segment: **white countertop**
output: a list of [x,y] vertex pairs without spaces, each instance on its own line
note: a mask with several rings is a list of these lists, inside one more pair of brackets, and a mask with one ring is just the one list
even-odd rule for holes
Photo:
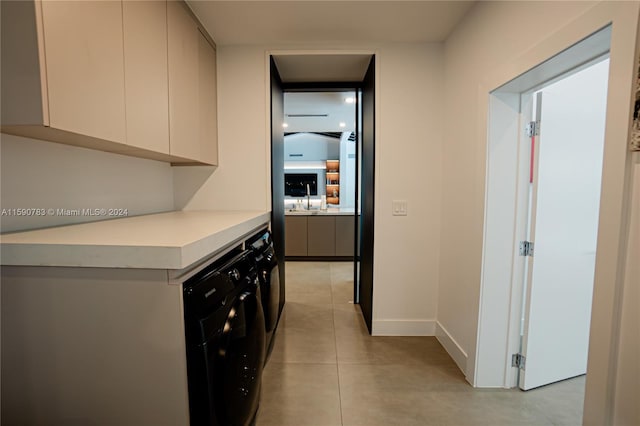
[[270,219],[270,212],[260,211],[179,211],[131,217],[0,235],[0,265],[13,265],[136,268],[167,269],[182,269],[213,253],[217,252],[268,223]]
[[313,207],[309,210],[297,210],[289,208],[285,209],[285,215],[354,215],[355,210],[353,207],[349,208],[330,207],[325,210],[321,210],[318,208],[313,208]]

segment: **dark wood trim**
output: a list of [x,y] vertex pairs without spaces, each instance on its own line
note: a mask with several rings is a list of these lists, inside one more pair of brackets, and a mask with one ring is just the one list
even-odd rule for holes
[[375,85],[376,78],[375,67],[375,54],[371,61],[363,82],[364,83],[361,94],[362,104],[361,108],[362,114],[362,141],[361,176],[361,228],[359,304],[366,324],[370,334],[372,330],[373,297],[374,245],[375,179]]
[[280,77],[273,56],[270,61],[271,109],[271,202],[271,228],[275,253],[278,260],[280,287],[279,317],[283,309],[286,297],[285,268],[285,231],[284,198],[284,133],[282,127],[284,120],[284,94]]
[[[355,177],[354,198],[357,211],[361,206],[361,177],[359,172],[361,169],[362,140],[361,142],[362,130],[362,113],[361,96],[362,88],[358,88],[356,96],[356,115],[355,120],[356,124],[355,139],[356,146],[355,153]],[[354,304],[360,304],[360,283],[361,249],[362,219],[361,214],[354,214],[354,231],[353,240],[354,254],[353,277],[353,298]]]

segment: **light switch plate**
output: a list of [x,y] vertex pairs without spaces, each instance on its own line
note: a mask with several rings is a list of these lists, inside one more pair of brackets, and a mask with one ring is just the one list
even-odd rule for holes
[[407,201],[405,200],[393,200],[392,203],[392,215],[395,216],[406,216],[407,214],[408,207],[407,206]]

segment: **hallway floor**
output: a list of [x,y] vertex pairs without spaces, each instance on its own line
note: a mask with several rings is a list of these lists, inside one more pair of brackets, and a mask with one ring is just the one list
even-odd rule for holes
[[352,264],[348,262],[286,262],[287,301],[279,327],[273,352],[265,370],[261,403],[256,426],[333,426],[490,425],[576,426],[581,424],[585,380],[581,377],[531,391],[474,389],[466,381],[463,375],[435,337],[370,337],[358,307],[350,303],[353,298]]

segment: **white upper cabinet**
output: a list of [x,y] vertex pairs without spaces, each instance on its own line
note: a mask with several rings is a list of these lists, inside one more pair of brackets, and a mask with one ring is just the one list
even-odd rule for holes
[[199,88],[198,92],[199,96],[199,140],[202,160],[213,165],[218,165],[217,121],[217,97],[216,74],[216,50],[202,33],[199,33]]
[[[49,136],[57,142],[67,132],[72,144],[77,144],[79,134],[88,137],[92,145],[99,145],[92,138],[120,143],[126,143],[124,77],[122,47],[122,4],[118,1],[90,2],[38,2],[2,2],[2,131],[45,139]],[[33,128],[7,127],[27,125]]]
[[[149,0],[57,1],[1,1],[2,61],[2,132],[61,143],[180,164],[217,164],[215,48],[200,32],[197,20],[182,1]],[[208,50],[203,46],[201,38],[208,44]],[[213,117],[204,123],[202,117]]]
[[169,68],[169,109],[170,131],[170,150],[172,155],[187,158],[195,158],[199,156],[198,113],[196,106],[198,102],[198,28],[196,23],[191,17],[186,7],[182,2],[174,1],[168,1],[168,34],[169,48],[168,52]]
[[215,50],[192,17],[184,3],[170,0],[168,4],[169,82],[170,151],[172,155],[184,158],[199,158],[202,162],[217,165],[216,79],[216,55]]
[[58,2],[43,1],[42,10],[50,126],[58,129],[106,140],[126,143],[124,77],[123,56],[122,3],[117,1],[81,2],[62,1]]
[[167,1],[123,1],[125,91],[126,97],[126,124],[128,145],[162,153],[169,154],[168,74],[167,69]]

